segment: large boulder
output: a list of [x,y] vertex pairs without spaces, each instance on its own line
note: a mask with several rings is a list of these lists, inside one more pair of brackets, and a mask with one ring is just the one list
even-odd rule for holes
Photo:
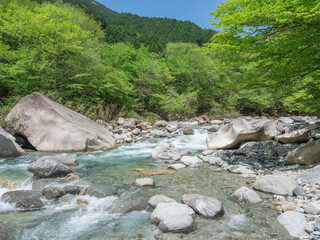
[[291,236],[295,238],[299,238],[303,236],[305,232],[305,229],[307,225],[307,222],[305,218],[304,214],[294,211],[285,211],[287,212],[281,214],[277,219],[281,225],[282,224],[285,227]]
[[287,195],[291,196],[293,195],[293,191],[297,186],[297,184],[295,180],[289,177],[280,175],[266,175],[261,178],[252,185],[254,189],[268,193],[283,195]]
[[150,222],[157,225],[163,232],[188,232],[192,230],[194,225],[194,218],[195,212],[189,207],[185,205],[177,203],[159,203],[156,207],[152,213],[150,217]]
[[160,144],[152,151],[151,156],[153,159],[160,160],[179,160],[181,157],[179,150],[174,147],[171,143],[165,142],[163,142]]
[[151,197],[148,202],[149,206],[152,206],[150,207],[154,208],[160,203],[176,203],[176,200],[173,199],[162,195],[156,195],[152,197]]
[[21,99],[10,112],[6,118],[6,120],[13,132],[24,137],[39,151],[62,152],[77,152],[86,151],[107,150],[116,148],[116,143],[108,130],[98,123],[59,104],[53,101],[40,93],[33,93]]
[[15,142],[15,138],[1,127],[0,128],[0,157],[15,157],[20,156],[25,154],[25,151]]
[[182,202],[190,207],[197,213],[201,215],[202,217],[212,219],[223,216],[224,214],[224,209],[220,201],[214,198],[212,198],[204,196],[197,194],[186,194],[182,196]]
[[264,117],[239,117],[228,124],[221,127],[218,132],[207,138],[207,145],[208,149],[231,149],[238,148],[243,142],[254,141],[264,141],[273,139],[277,135],[281,134],[282,130],[281,126],[275,121],[268,119]]
[[48,159],[50,159],[61,163],[67,166],[71,167],[75,167],[79,166],[79,165],[75,158],[72,158],[61,155],[57,155],[55,156],[45,156],[38,158],[35,159],[31,161],[31,163],[39,161],[44,161]]
[[257,193],[250,189],[244,186],[242,186],[242,187],[238,189],[231,195],[231,199],[237,202],[248,204],[254,204],[262,201],[260,197]]
[[124,127],[122,128],[128,128],[132,130],[135,129],[138,122],[138,121],[137,119],[129,118],[125,120],[122,126]]
[[298,178],[300,178],[306,181],[313,183],[318,184],[320,185],[320,165],[318,165],[314,167],[303,172],[299,175],[298,174]]
[[18,190],[16,191],[12,191],[4,193],[1,197],[1,201],[15,205],[16,208],[31,209],[39,209],[44,207],[44,205],[40,198],[42,196],[40,192],[27,190]]
[[70,168],[67,166],[57,161],[49,159],[44,159],[46,160],[32,162],[28,167],[28,171],[32,173],[36,176],[40,178],[47,178],[64,177],[68,175],[68,174],[72,172]]
[[285,158],[284,163],[285,164],[289,165],[290,164],[295,164],[297,163],[303,165],[311,165],[320,162],[320,140],[315,140],[317,141],[312,141],[302,145],[298,148],[288,153],[287,157]]
[[278,136],[277,135],[277,140],[282,143],[286,144],[291,143],[301,143],[309,141],[311,138],[311,134],[310,130],[306,129],[301,129],[291,132],[282,134]]

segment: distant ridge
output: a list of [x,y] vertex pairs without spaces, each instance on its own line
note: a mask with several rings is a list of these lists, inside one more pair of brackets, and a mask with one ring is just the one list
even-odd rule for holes
[[[199,45],[209,41],[216,32],[211,29],[203,29],[199,26],[189,21],[182,21],[174,19],[151,17],[143,17],[128,13],[118,13],[108,8],[100,3],[93,0],[61,0],[65,3],[69,3],[83,9],[87,13],[93,16],[96,20],[100,22],[106,36],[106,42],[110,43],[123,42],[128,42],[132,44],[136,47],[138,47],[143,44],[149,47],[150,51],[157,52],[163,51],[167,43],[172,42],[183,42],[196,43]],[[36,0],[39,2],[55,2],[58,0]]]

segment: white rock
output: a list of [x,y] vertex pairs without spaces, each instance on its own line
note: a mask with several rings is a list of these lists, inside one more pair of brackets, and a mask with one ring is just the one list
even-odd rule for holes
[[154,210],[150,216],[150,222],[157,225],[162,231],[167,232],[167,231],[172,232],[181,232],[188,231],[192,229],[194,220],[195,212],[189,207],[183,204],[175,203],[159,203]]
[[183,162],[186,166],[197,167],[200,163],[204,162],[198,157],[196,156],[184,156],[181,158],[181,162]]
[[173,164],[168,166],[168,169],[172,169],[177,170],[187,167],[186,166],[185,164],[181,164],[177,163],[178,164]]
[[320,202],[311,202],[307,204],[305,208],[305,212],[309,214],[318,215],[320,214]]
[[148,202],[149,205],[154,208],[160,203],[176,203],[176,200],[173,199],[162,195],[156,195],[152,197],[151,197]]
[[293,191],[297,185],[296,181],[289,177],[280,175],[266,175],[261,178],[253,184],[253,188],[264,192],[282,195],[287,195],[291,196],[293,195]]
[[138,178],[140,179],[136,179],[133,184],[134,185],[138,187],[150,186],[154,186],[154,182],[153,179],[149,178]]
[[174,147],[171,143],[166,142],[162,142],[152,151],[151,156],[153,159],[160,160],[179,160],[181,157],[179,150]]
[[305,228],[307,227],[307,222],[304,215],[295,211],[288,211],[284,213],[283,213],[277,218],[281,225],[282,224],[284,226],[292,237],[298,238],[303,236],[305,232]]
[[262,201],[260,197],[257,193],[250,189],[244,186],[235,191],[231,196],[232,199],[237,202],[242,202],[248,204],[254,204]]

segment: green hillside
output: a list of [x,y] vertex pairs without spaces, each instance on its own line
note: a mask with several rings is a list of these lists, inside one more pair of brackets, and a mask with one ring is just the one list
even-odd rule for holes
[[[100,22],[106,36],[107,43],[127,42],[132,44],[136,47],[140,47],[141,43],[149,47],[150,51],[157,52],[163,51],[165,48],[167,43],[172,42],[177,42],[196,43],[201,46],[203,43],[208,42],[215,33],[215,31],[210,29],[204,29],[189,21],[179,21],[174,19],[142,17],[128,13],[118,13],[95,1],[89,0],[63,0],[64,3],[70,3],[84,9],[85,12],[93,16],[96,20]],[[38,0],[38,2],[55,2],[58,0]]]

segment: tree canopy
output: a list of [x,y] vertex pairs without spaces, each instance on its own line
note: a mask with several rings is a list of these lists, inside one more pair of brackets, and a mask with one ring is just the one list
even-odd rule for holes
[[223,29],[214,35],[211,42],[207,44],[207,50],[213,55],[215,67],[220,71],[234,76],[234,84],[250,89],[265,87],[273,88],[284,100],[284,104],[297,104],[298,110],[320,113],[320,107],[318,103],[320,99],[320,29],[320,2],[312,0],[254,0],[250,1],[242,0],[227,0],[218,6],[217,10],[213,13],[215,26]]

